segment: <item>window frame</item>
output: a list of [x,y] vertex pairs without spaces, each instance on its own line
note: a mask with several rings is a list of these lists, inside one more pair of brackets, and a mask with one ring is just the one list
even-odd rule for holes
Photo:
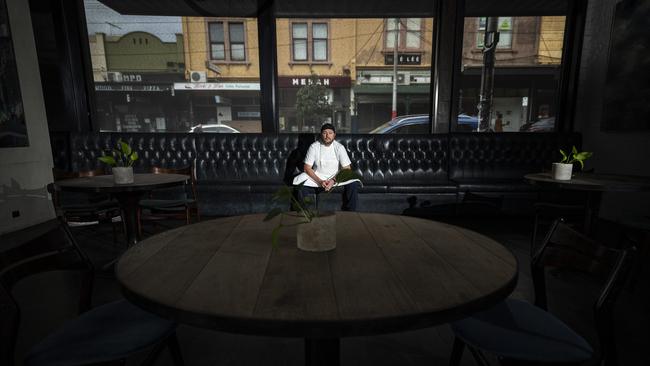
[[[317,19],[307,19],[289,18],[289,28],[288,26],[289,38],[291,43],[290,47],[290,64],[323,64],[328,65],[332,63],[331,58],[331,33],[330,20],[329,18]],[[306,48],[306,59],[297,60],[295,57],[294,42],[293,30],[294,24],[306,24],[307,29]],[[318,40],[326,40],[326,60],[315,60],[314,55],[315,46],[314,48],[313,25],[315,24],[325,24],[327,31],[327,38],[315,38]],[[301,40],[305,38],[297,38]]]
[[[247,52],[247,20],[244,18],[207,18],[205,21],[205,27],[207,35],[206,39],[207,45],[207,59],[211,62],[219,64],[245,64],[249,63],[249,52]],[[232,44],[230,34],[230,30],[231,24],[242,24],[243,32],[243,43],[244,59],[232,59]],[[220,42],[213,42],[211,37],[210,26],[215,23],[223,23],[223,34],[224,38],[223,42],[224,46],[224,59],[216,59],[212,57],[212,44],[220,44]],[[240,42],[236,42],[236,44],[243,44]]]
[[[405,18],[397,18],[400,19],[398,33],[399,31],[398,40],[398,46],[397,48],[398,52],[423,53],[425,52],[423,43],[425,38],[424,35],[426,30],[425,27],[426,21],[423,21],[428,18],[407,17]],[[420,26],[418,38],[419,38],[419,47],[406,47],[407,42],[408,26],[408,19],[420,19]],[[383,34],[384,38],[383,45],[383,52],[394,52],[394,47],[388,47],[388,38],[389,40],[388,32],[393,32],[388,29],[389,24],[396,18],[386,18],[384,21],[384,30]],[[403,20],[406,20],[406,27],[401,27]]]

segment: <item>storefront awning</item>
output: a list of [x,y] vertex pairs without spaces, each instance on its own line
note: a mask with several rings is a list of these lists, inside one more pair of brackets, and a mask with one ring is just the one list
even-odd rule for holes
[[[354,86],[354,94],[392,94],[392,84],[362,84]],[[397,85],[397,95],[408,94],[430,94],[430,84],[417,84],[415,85]]]

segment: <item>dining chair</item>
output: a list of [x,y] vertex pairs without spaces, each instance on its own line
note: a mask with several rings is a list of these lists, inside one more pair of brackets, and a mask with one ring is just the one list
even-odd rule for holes
[[[189,175],[189,183],[184,184],[183,191],[179,196],[177,190],[164,189],[152,193],[149,198],[140,200],[137,214],[138,220],[138,229],[141,236],[142,232],[142,221],[148,221],[160,220],[170,218],[185,220],[186,224],[190,224],[192,213],[200,222],[200,213],[198,203],[197,184],[194,167],[191,165],[184,168],[170,168],[152,167],[151,173],[156,174],[174,174]],[[178,197],[165,198],[170,195]]]
[[456,215],[486,215],[501,214],[502,212],[504,197],[503,195],[497,196],[489,196],[481,195],[467,191],[464,194],[460,204],[456,206]]
[[29,276],[52,271],[77,271],[81,276],[78,306],[80,314],[77,318],[68,321],[33,347],[26,356],[25,364],[31,366],[64,365],[68,366],[98,364],[123,360],[132,355],[152,347],[143,364],[152,364],[164,347],[168,347],[175,365],[182,366],[183,362],[176,336],[176,324],[145,311],[124,300],[120,300],[90,309],[92,295],[94,270],[90,261],[78,246],[65,221],[58,218],[0,237],[3,247],[0,253],[0,340],[0,364],[14,365],[16,341],[19,329],[21,312],[19,302],[11,295],[14,285]]
[[[47,185],[47,190],[52,195],[52,200],[57,216],[62,216],[69,226],[82,226],[105,223],[111,223],[113,234],[113,242],[116,243],[116,226],[121,220],[121,215],[119,203],[108,194],[99,193],[95,194],[68,192],[61,192],[57,189],[55,184],[52,183]],[[65,179],[100,176],[106,174],[104,170],[100,168],[95,170],[71,172],[52,168],[54,182]]]
[[[485,353],[495,355],[503,365],[579,364],[597,358],[605,366],[615,366],[617,360],[614,331],[613,306],[621,291],[632,264],[635,247],[630,245],[626,248],[617,249],[599,244],[568,226],[560,220],[555,220],[542,245],[532,260],[532,274],[535,297],[535,304],[515,299],[508,299],[491,308],[451,324],[455,338],[449,365],[459,365],[465,346],[469,349],[478,365],[488,365]],[[596,353],[588,342],[558,318],[547,311],[546,272],[549,268],[572,271],[598,280],[603,284],[594,303],[594,324],[600,347]]]

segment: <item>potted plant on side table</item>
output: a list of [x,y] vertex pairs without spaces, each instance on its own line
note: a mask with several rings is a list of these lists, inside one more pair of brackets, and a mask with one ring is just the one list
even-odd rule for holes
[[552,168],[552,178],[556,180],[570,180],[572,176],[573,166],[574,163],[579,163],[582,170],[584,167],[584,161],[592,156],[594,154],[591,152],[578,152],[575,146],[573,146],[571,152],[567,153],[561,149],[559,150],[562,156],[562,160],[559,162],[553,163]]
[[[263,221],[268,221],[280,215],[279,222],[272,232],[272,242],[274,246],[278,244],[280,230],[285,227],[292,226],[297,226],[297,247],[302,250],[315,252],[335,249],[336,245],[336,216],[335,212],[320,212],[317,205],[311,197],[296,198],[293,193],[293,187],[288,186],[284,186],[277,191],[273,196],[272,200],[275,204],[285,205],[288,203],[296,212],[284,212],[282,208],[276,207],[270,210]],[[360,180],[360,176],[355,172],[350,169],[342,169],[334,177],[337,186],[341,183],[353,180]],[[330,193],[333,189],[325,191],[326,194]],[[289,219],[288,223],[283,220]]]
[[112,173],[116,184],[128,184],[134,182],[133,167],[134,162],[138,159],[138,154],[129,145],[129,144],[119,139],[115,147],[112,151],[106,152],[104,156],[99,157],[98,160],[111,166]]

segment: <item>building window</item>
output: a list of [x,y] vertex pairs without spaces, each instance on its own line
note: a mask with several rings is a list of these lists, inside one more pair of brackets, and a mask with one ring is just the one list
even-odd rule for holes
[[218,21],[208,23],[210,48],[210,57],[212,60],[233,61],[246,61],[245,42],[245,32],[243,22],[228,22]]
[[[513,17],[499,17],[498,19],[499,41],[497,45],[497,49],[511,49],[512,47]],[[479,48],[483,48],[484,38],[485,32],[487,25],[487,18],[485,17],[478,18],[477,47]]]
[[308,33],[307,31],[308,25],[307,23],[292,23],[292,37],[293,61],[307,61],[307,55]]
[[313,23],[312,26],[313,52],[313,61],[326,61],[328,52],[327,48],[328,30],[326,23]]
[[297,22],[291,23],[292,47],[292,60],[300,62],[303,61],[310,61],[311,54],[311,61],[316,61],[323,62],[328,60],[328,23]]
[[385,46],[386,49],[393,49],[395,42],[395,35],[397,32],[397,41],[398,49],[405,50],[420,50],[422,47],[422,18],[398,18],[397,25],[395,18],[386,19]]

